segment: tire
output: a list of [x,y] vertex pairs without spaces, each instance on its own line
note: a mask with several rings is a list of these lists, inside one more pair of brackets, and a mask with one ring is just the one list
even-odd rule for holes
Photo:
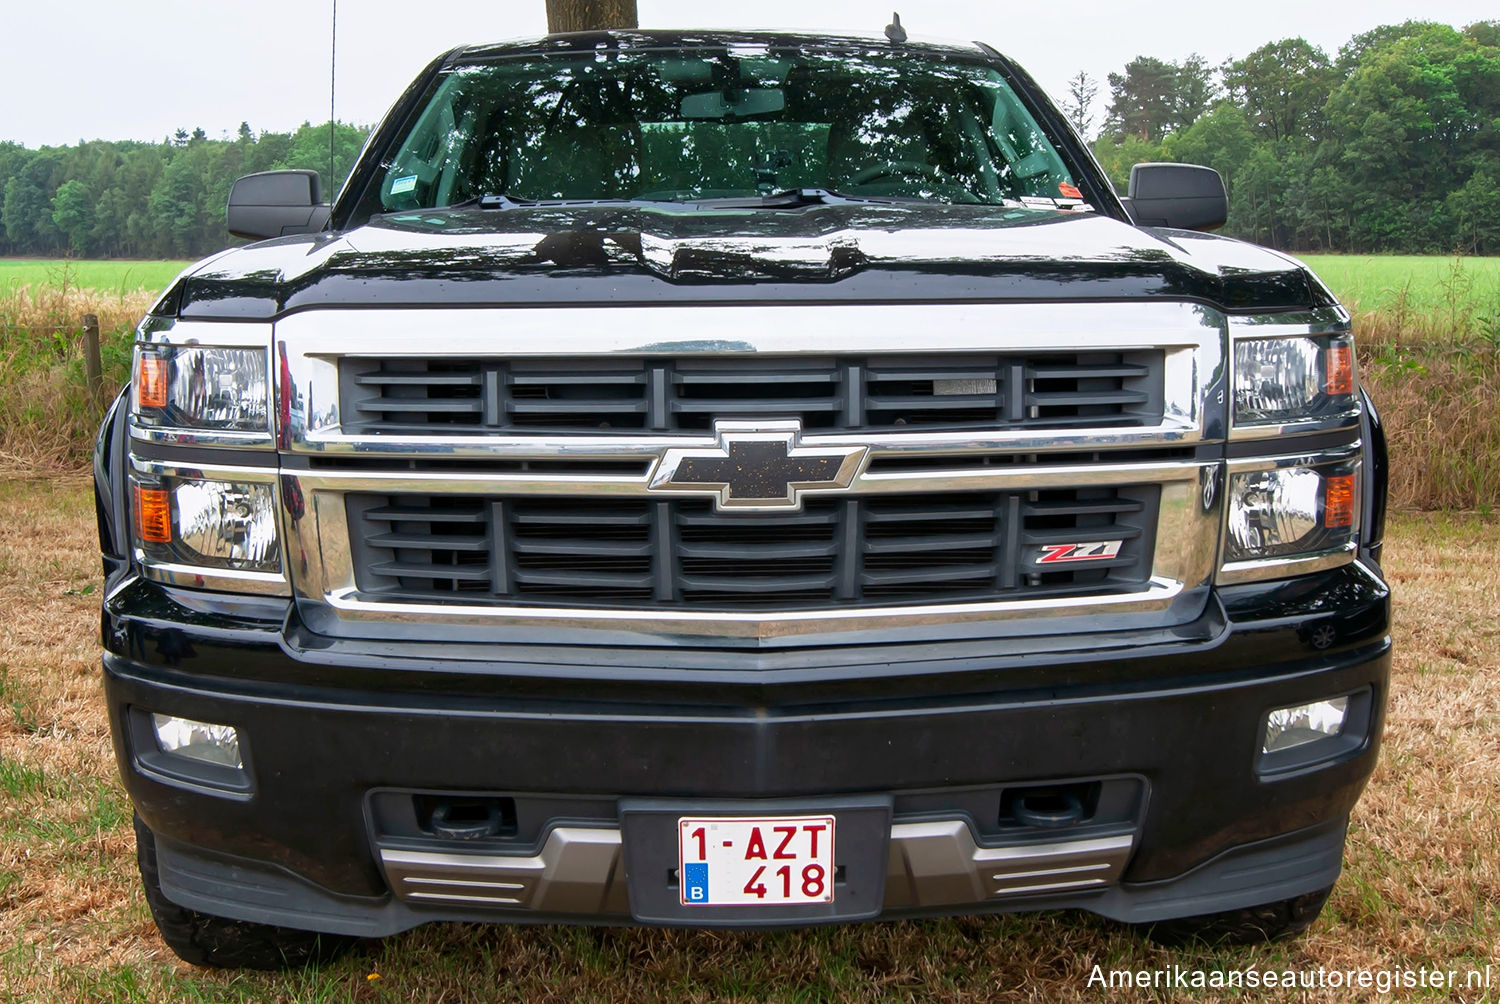
[[162,939],[181,960],[200,967],[275,970],[300,967],[332,959],[351,948],[358,939],[263,924],[231,920],[178,906],[166,898],[160,884],[154,835],[137,814],[134,819],[138,864],[147,903]]
[[1176,947],[1197,943],[1211,945],[1243,945],[1264,943],[1297,935],[1305,931],[1316,920],[1332,890],[1332,886],[1288,899],[1237,910],[1166,920],[1147,925],[1139,925],[1146,937],[1161,944]]

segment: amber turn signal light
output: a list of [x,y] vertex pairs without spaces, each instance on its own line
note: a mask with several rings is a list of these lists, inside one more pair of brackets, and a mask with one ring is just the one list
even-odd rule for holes
[[1351,527],[1354,522],[1354,474],[1327,477],[1325,483],[1324,527],[1330,529]]
[[1326,364],[1327,372],[1326,393],[1330,396],[1349,396],[1353,394],[1353,366],[1352,347],[1348,344],[1335,344],[1327,348]]
[[142,354],[139,359],[135,382],[136,402],[139,408],[166,408],[168,401],[168,365],[166,360],[160,357]]
[[137,536],[142,542],[159,543],[170,543],[172,539],[171,509],[169,492],[165,489],[144,487],[136,484],[134,491]]

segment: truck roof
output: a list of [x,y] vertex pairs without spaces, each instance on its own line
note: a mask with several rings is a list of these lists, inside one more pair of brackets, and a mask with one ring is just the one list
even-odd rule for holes
[[876,33],[822,33],[786,30],[754,30],[621,29],[545,35],[457,47],[448,53],[443,62],[444,68],[521,55],[569,54],[603,49],[643,50],[735,45],[842,48],[851,47],[866,49],[875,46],[970,57],[998,57],[998,53],[983,43],[914,37],[897,44]]

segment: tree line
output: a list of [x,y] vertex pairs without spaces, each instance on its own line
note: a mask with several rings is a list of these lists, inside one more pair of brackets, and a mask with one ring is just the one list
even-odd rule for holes
[[[1131,164],[1157,160],[1207,164],[1225,176],[1231,209],[1224,233],[1293,251],[1500,254],[1500,21],[1478,22],[1460,30],[1445,24],[1411,21],[1355,35],[1333,55],[1299,37],[1272,42],[1216,68],[1195,57],[1177,63],[1141,56],[1108,77],[1108,110],[1093,142],[1094,153],[1120,191],[1125,191]],[[1091,109],[1098,85],[1082,73],[1071,82],[1062,107],[1082,133],[1093,136]]]
[[[81,257],[194,258],[219,250],[232,242],[225,225],[225,207],[230,186],[239,176],[259,171],[294,168],[319,170],[326,186],[330,175],[330,127],[305,123],[292,133],[263,132],[257,135],[243,122],[234,138],[210,139],[202,129],[180,131],[161,142],[97,141],[33,150],[0,141],[0,224],[0,255],[46,257],[71,254]],[[333,176],[342,185],[362,145],[369,128],[338,123],[333,131]]]
[[[1133,163],[1163,160],[1207,164],[1224,175],[1231,199],[1226,234],[1293,251],[1500,253],[1500,21],[1479,22],[1463,28],[1415,20],[1355,35],[1333,55],[1299,37],[1275,41],[1217,67],[1194,55],[1176,63],[1142,55],[1108,77],[1108,111],[1096,130],[1092,111],[1099,84],[1083,73],[1073,79],[1061,104],[1122,193]],[[314,169],[343,183],[367,130],[340,122],[334,129],[333,171],[329,171],[329,125],[305,123],[293,133],[255,132],[243,122],[234,138],[209,139],[202,130],[180,131],[161,142],[97,141],[34,150],[0,141],[0,255],[183,258],[211,253],[232,242],[224,226],[224,207],[231,182],[245,173],[284,168]]]

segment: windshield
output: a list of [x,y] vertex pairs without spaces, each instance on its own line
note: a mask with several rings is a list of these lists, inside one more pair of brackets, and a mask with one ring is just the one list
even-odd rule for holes
[[1076,199],[1075,179],[1027,109],[995,67],[907,50],[844,52],[765,46],[732,46],[514,57],[445,72],[367,189],[363,208],[370,213],[452,206],[493,194],[516,200],[613,200],[692,201],[765,195],[797,188],[818,188],[853,197],[1001,204],[1025,198]]

